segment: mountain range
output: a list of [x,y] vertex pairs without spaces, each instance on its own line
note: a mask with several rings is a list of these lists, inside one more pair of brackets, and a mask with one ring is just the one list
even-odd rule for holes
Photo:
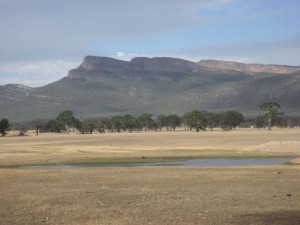
[[204,109],[209,111],[220,112],[231,110],[237,110],[248,116],[255,116],[261,114],[259,107],[262,103],[271,101],[279,103],[286,114],[291,115],[300,115],[299,99],[300,95],[300,67],[279,65],[247,64],[216,60],[203,60],[196,62],[176,58],[160,57],[151,58],[141,57],[133,58],[130,62],[106,57],[86,56],[81,64],[76,69],[71,69],[66,77],[53,83],[37,88],[33,88],[17,84],[8,84],[0,87],[0,118],[6,118],[12,121],[29,121],[35,119],[49,119],[54,118],[62,111],[68,109],[73,111],[78,118],[96,117],[97,118],[128,113],[136,115],[146,112],[156,115],[161,114],[176,114],[181,115],[186,112],[195,109]]

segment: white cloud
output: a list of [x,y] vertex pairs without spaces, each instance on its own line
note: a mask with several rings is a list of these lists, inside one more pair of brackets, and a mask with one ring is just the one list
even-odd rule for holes
[[124,57],[125,54],[122,52],[117,52],[117,57],[121,58]]
[[69,70],[74,68],[78,66],[80,62],[74,61],[69,61],[55,60],[53,61],[32,62],[28,63],[16,63],[0,64],[0,83],[1,85],[9,83],[17,83],[34,87],[41,86],[53,82],[66,76]]

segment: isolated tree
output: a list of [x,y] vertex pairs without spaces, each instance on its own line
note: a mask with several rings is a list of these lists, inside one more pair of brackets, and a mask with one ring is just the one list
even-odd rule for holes
[[70,128],[70,127],[75,125],[76,121],[76,117],[75,119],[74,114],[73,112],[69,110],[66,110],[62,112],[57,116],[56,120],[60,126],[61,124],[65,129],[67,133],[68,134],[69,134]]
[[268,125],[268,130],[271,130],[271,126],[275,124],[276,121],[279,121],[284,114],[281,110],[281,106],[278,103],[274,102],[266,102],[260,106],[260,109],[266,113],[264,115],[267,121]]
[[232,128],[234,129],[239,125],[244,122],[244,118],[242,114],[240,112],[236,111],[227,111],[223,116],[223,125],[226,125],[224,126]]
[[193,110],[193,111],[185,113],[183,117],[184,119],[184,124],[190,128],[191,129],[196,129],[196,132],[198,132],[201,130],[206,130],[206,128],[208,124],[207,118],[206,116],[206,112],[204,111]]
[[0,122],[0,132],[2,136],[4,136],[8,133],[6,131],[8,130],[9,126],[9,121],[6,119],[2,119]]

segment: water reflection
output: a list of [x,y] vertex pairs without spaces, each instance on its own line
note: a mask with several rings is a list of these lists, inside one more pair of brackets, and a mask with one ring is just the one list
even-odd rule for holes
[[243,159],[237,158],[226,158],[224,159],[184,159],[173,162],[147,162],[147,159],[141,163],[99,163],[77,164],[53,165],[31,166],[20,166],[17,168],[54,168],[67,169],[87,167],[135,167],[158,166],[171,166],[194,167],[210,167],[241,166],[245,166],[266,165],[283,164],[287,162],[293,158],[241,158]]

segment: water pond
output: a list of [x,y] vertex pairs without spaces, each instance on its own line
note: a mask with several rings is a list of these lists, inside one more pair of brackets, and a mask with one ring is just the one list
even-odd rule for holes
[[223,158],[221,159],[182,159],[177,161],[169,162],[147,162],[147,160],[143,160],[143,162],[137,163],[99,163],[77,164],[50,165],[32,166],[20,166],[15,168],[26,168],[30,169],[37,168],[49,168],[70,169],[74,168],[95,167],[134,167],[157,166],[171,166],[194,167],[214,167],[237,166],[247,166],[268,165],[283,164],[287,162],[293,158]]

